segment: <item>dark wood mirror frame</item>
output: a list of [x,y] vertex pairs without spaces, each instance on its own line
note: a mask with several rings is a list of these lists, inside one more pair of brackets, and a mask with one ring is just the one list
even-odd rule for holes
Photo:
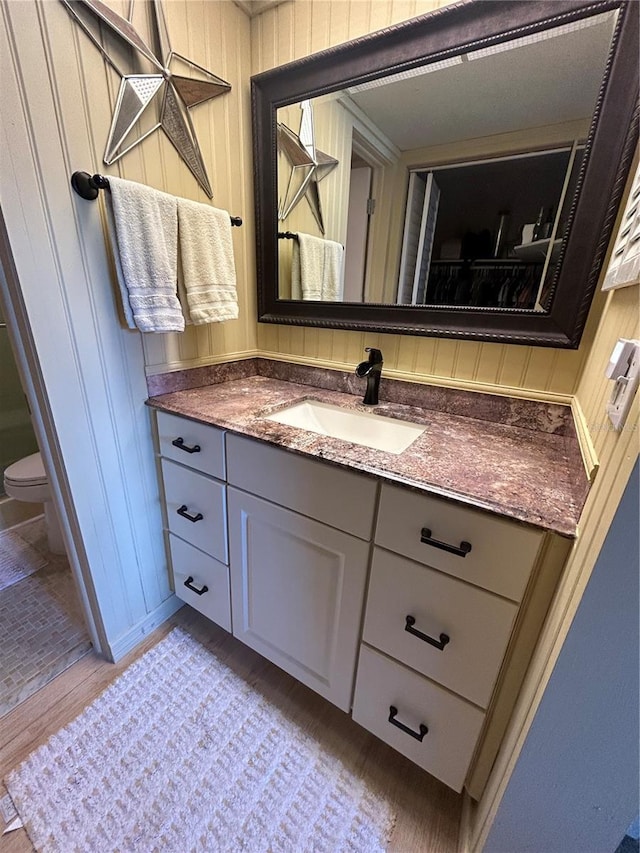
[[[252,77],[252,93],[258,299],[258,320],[262,322],[570,348],[577,348],[595,290],[638,137],[638,22],[640,5],[634,0],[553,0],[467,0]],[[551,293],[550,311],[542,313],[515,309],[449,308],[371,304],[291,301],[278,299],[278,255],[276,114],[277,108],[420,65],[539,31],[613,9],[621,10],[585,150],[585,156]]]

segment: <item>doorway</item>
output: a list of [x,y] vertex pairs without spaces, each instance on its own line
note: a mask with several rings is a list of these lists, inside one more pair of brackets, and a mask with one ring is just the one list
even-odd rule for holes
[[[49,465],[53,449],[46,435],[53,434],[50,418],[47,425],[46,401],[33,346],[25,323],[22,335],[19,330],[20,291],[3,218],[0,211],[0,354],[2,358],[0,376],[1,489],[0,502],[0,718],[96,646],[94,621],[87,602],[83,582],[64,546],[49,540],[42,499],[55,515],[60,513],[60,503],[56,498],[55,481]],[[16,492],[17,482],[22,500],[6,495],[5,490]]]
[[368,244],[369,224],[373,170],[370,164],[352,151],[349,192],[349,197],[344,270],[344,301],[360,303],[364,301]]

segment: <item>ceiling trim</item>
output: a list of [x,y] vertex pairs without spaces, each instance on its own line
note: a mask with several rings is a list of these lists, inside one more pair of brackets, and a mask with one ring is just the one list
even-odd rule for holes
[[248,16],[252,18],[257,16],[268,10],[273,8],[285,2],[293,2],[293,0],[233,0],[236,6],[243,10]]

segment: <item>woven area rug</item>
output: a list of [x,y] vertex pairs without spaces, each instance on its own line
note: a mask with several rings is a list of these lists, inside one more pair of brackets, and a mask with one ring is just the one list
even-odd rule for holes
[[39,553],[15,531],[10,530],[0,533],[0,591],[22,580],[47,565],[47,559]]
[[369,853],[385,850],[395,821],[391,807],[352,772],[187,633],[177,628],[126,671],[75,720],[33,753],[5,779],[9,793],[36,849],[53,853],[122,851],[128,853],[186,853],[190,851],[286,851],[290,853],[336,853],[346,851]]

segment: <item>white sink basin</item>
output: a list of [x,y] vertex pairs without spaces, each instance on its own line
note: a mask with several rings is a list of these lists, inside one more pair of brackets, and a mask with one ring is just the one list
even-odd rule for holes
[[304,400],[266,417],[267,420],[304,429],[309,431],[395,454],[401,453],[426,430],[425,426],[379,415],[366,413],[312,400]]

